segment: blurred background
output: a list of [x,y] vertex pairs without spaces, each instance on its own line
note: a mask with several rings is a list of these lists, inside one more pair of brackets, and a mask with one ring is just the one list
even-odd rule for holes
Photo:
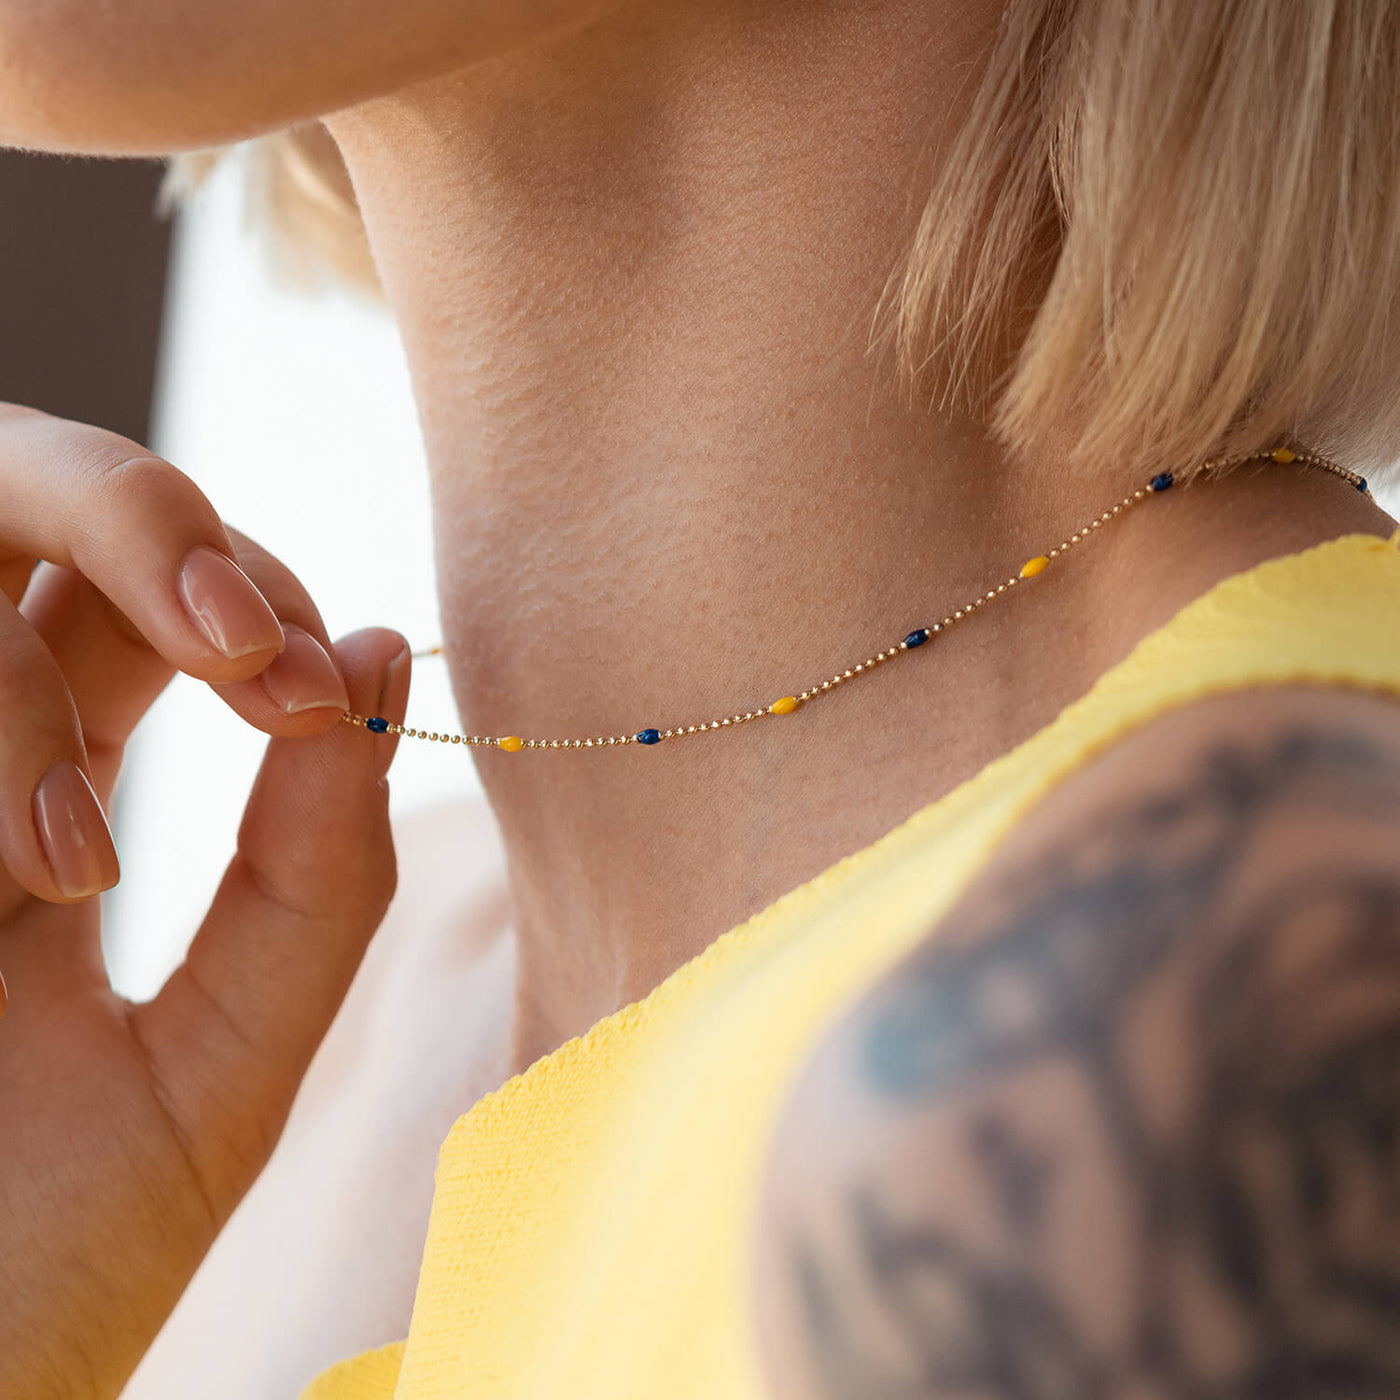
[[[0,398],[99,425],[143,442],[196,480],[228,521],[261,542],[297,572],[317,602],[333,637],[366,625],[395,626],[418,649],[439,640],[425,465],[402,349],[392,320],[379,305],[328,277],[312,289],[283,283],[250,216],[238,150],[170,222],[154,214],[161,163],[76,159],[0,151],[0,284],[7,332],[0,339]],[[112,815],[124,878],[106,899],[106,946],[115,986],[129,996],[150,996],[182,956],[226,863],[264,742],[199,683],[178,676],[137,731]],[[403,742],[390,778],[393,815],[480,791],[466,751]],[[408,721],[430,729],[458,727],[441,662],[417,661]]]

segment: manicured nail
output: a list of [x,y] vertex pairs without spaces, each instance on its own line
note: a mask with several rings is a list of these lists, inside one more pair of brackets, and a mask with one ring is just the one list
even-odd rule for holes
[[289,623],[284,626],[286,647],[261,674],[262,684],[270,699],[288,715],[319,708],[349,709],[349,697],[343,680],[333,660],[312,635],[299,626]]
[[32,804],[34,822],[58,889],[68,898],[85,898],[116,885],[120,873],[116,851],[101,805],[81,769],[73,761],[65,759],[53,765],[44,775],[35,789]]
[[177,592],[190,618],[217,650],[232,660],[260,651],[280,650],[284,643],[284,632],[275,614],[256,587],[231,559],[210,547],[202,545],[192,548],[182,563],[177,578]]

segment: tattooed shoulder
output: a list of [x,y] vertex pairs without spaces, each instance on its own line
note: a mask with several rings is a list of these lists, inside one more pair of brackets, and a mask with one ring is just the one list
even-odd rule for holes
[[1235,692],[1167,714],[1111,747],[1028,815],[938,930],[829,1034],[790,1101],[766,1177],[756,1272],[760,1331],[774,1400],[1373,1400],[1400,1395],[1400,703],[1364,692],[1298,687]]

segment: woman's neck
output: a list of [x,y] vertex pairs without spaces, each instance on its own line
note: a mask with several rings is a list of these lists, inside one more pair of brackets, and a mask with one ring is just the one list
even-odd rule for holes
[[[920,211],[931,157],[989,40],[983,7],[901,0],[858,6],[804,2],[633,6],[544,50],[518,54],[339,113],[327,121],[346,157],[409,357],[432,469],[445,640],[463,722],[471,732],[580,738],[689,724],[759,707],[843,669],[970,598],[1137,485],[1120,467],[1076,474],[1008,458],[976,424],[901,404],[890,359],[867,350],[875,302]],[[644,749],[481,754],[478,766],[506,844],[520,940],[519,1058],[528,1060],[649,988],[731,926],[885,831],[1042,725],[1182,602],[1236,567],[1358,524],[1325,522],[1343,488],[1294,476],[1200,488],[1127,516],[1034,587],[1001,600],[933,646],[784,718]],[[1227,498],[1255,498],[1248,513],[1211,510]]]

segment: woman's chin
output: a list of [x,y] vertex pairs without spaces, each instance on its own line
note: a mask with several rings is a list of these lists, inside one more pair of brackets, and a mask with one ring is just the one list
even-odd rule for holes
[[98,156],[154,156],[231,144],[357,105],[427,79],[560,36],[618,8],[621,0],[547,0],[525,6],[502,6],[495,0],[408,0],[390,7],[377,0],[339,0],[333,7],[307,0],[257,0],[236,7],[197,0],[151,0],[129,5],[92,6],[80,0],[0,0],[0,146]]

